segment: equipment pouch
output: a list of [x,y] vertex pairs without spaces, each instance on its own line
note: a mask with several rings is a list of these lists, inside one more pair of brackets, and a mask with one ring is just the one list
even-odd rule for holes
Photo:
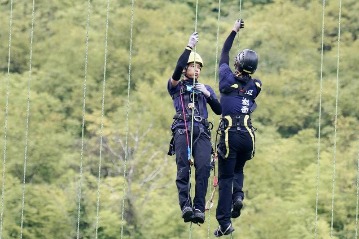
[[167,154],[170,156],[172,156],[176,153],[175,152],[174,137],[172,137],[169,144],[169,150]]
[[226,158],[227,148],[225,142],[225,140],[223,136],[221,136],[218,144],[217,145],[217,153],[219,157],[220,160],[220,158],[224,159]]

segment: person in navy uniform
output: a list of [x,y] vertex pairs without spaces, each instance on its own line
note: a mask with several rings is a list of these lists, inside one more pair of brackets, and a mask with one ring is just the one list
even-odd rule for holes
[[256,71],[258,63],[258,57],[255,51],[248,49],[244,49],[235,57],[234,66],[234,73],[229,66],[229,53],[236,35],[239,30],[244,27],[244,21],[240,19],[235,22],[232,30],[224,43],[219,64],[219,89],[221,94],[220,101],[222,108],[222,118],[219,126],[220,138],[217,146],[218,164],[218,175],[219,197],[216,212],[216,216],[219,226],[213,234],[217,237],[230,234],[235,230],[232,226],[231,219],[239,217],[243,204],[244,197],[243,186],[244,177],[243,170],[246,162],[254,157],[255,149],[255,136],[251,121],[251,113],[255,110],[256,106],[255,98],[260,94],[262,84],[260,80],[252,78],[252,74]]
[[[179,58],[172,76],[168,81],[167,88],[170,95],[173,100],[173,104],[176,112],[173,118],[174,120],[171,127],[173,137],[170,146],[169,155],[176,155],[177,172],[176,183],[178,191],[179,203],[181,209],[184,222],[203,223],[205,220],[205,200],[211,168],[211,157],[212,151],[210,128],[212,124],[208,122],[208,114],[207,103],[216,115],[222,114],[221,106],[213,89],[209,86],[198,82],[203,65],[203,61],[200,55],[192,50],[198,42],[198,33],[194,32],[190,37],[188,44],[184,51]],[[191,164],[195,169],[195,194],[192,202],[190,191]],[[192,151],[193,162],[191,158]]]

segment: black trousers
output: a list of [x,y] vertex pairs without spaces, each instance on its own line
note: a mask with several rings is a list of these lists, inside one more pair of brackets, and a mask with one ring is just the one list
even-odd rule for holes
[[185,206],[193,207],[202,211],[203,213],[205,210],[205,200],[208,184],[208,179],[210,175],[211,166],[210,165],[212,148],[210,140],[210,132],[204,126],[201,125],[193,127],[193,144],[192,148],[193,164],[195,171],[195,194],[192,206],[192,200],[190,194],[190,182],[191,166],[188,157],[188,152],[190,144],[191,134],[189,130],[188,133],[189,146],[186,137],[186,129],[175,129],[174,134],[174,141],[176,157],[177,171],[176,183],[178,191],[179,203],[181,209]]
[[244,181],[244,175],[243,170],[247,160],[250,160],[254,156],[255,142],[255,137],[254,133],[251,129],[247,130],[238,130],[234,128],[226,132],[222,131],[222,132],[218,146],[218,180],[219,194],[218,205],[216,211],[216,218],[222,228],[226,228],[231,222],[231,212],[233,201],[240,197],[244,199],[243,185]]

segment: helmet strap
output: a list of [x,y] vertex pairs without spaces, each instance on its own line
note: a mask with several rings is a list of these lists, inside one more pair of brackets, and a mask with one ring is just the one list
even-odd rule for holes
[[240,77],[242,74],[243,73],[237,70],[234,72],[234,74],[236,77]]

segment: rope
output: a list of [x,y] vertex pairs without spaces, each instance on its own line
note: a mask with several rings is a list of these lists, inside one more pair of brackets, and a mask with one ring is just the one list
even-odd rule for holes
[[239,9],[239,18],[241,18],[242,8],[242,0],[240,0]]
[[86,102],[87,78],[88,68],[88,61],[89,39],[90,20],[91,6],[91,2],[92,1],[88,0],[88,5],[87,9],[88,11],[86,23],[86,36],[85,57],[84,72],[83,93],[83,100],[82,115],[81,136],[81,145],[80,166],[80,175],[78,189],[78,200],[77,229],[76,238],[79,239],[80,237],[80,227],[81,205],[82,191],[83,169],[83,164],[84,142],[84,136],[85,124]]
[[[193,102],[192,110],[191,123],[190,142],[190,156],[192,156],[193,142],[193,133],[194,121],[194,117],[195,103]],[[195,18],[194,31],[197,32],[198,18],[198,0],[196,0],[195,9]],[[192,221],[190,224],[189,235],[189,239],[193,238],[192,237]],[[194,74],[193,81],[193,90],[195,85],[196,80],[196,76]],[[194,70],[196,73],[196,59],[194,56]],[[190,186],[191,176],[191,168],[190,166],[189,177],[189,184]],[[192,99],[194,99],[194,90],[192,93]],[[194,48],[194,52],[197,53],[196,46]],[[189,198],[191,189],[189,187]],[[193,162],[194,164],[194,161]]]
[[[190,145],[190,155],[192,155],[193,137],[194,118],[194,116],[195,104],[193,101],[192,112],[191,124]],[[198,0],[196,0],[195,13],[195,27],[194,25],[195,30],[193,31],[197,32],[198,16]],[[196,59],[194,56],[194,71],[196,71]],[[193,87],[195,86],[196,78],[196,77],[194,74],[193,81]],[[194,90],[192,93],[192,99],[194,99]],[[194,52],[196,53],[196,45],[194,48]]]
[[101,117],[100,138],[100,148],[99,155],[98,176],[98,182],[97,195],[96,216],[96,223],[95,238],[97,239],[98,237],[99,212],[100,202],[100,194],[101,172],[102,160],[103,138],[103,127],[105,102],[106,80],[107,57],[108,51],[108,36],[109,14],[109,8],[110,2],[111,1],[107,0],[106,19],[105,43],[104,65],[103,74],[103,81],[102,98]]
[[[125,129],[126,127],[125,146],[124,170],[123,175],[124,179],[126,179],[127,168],[128,152],[128,142],[129,126],[129,122],[130,100],[131,78],[132,54],[133,36],[134,14],[134,1],[136,0],[132,0],[131,3],[131,9],[130,30],[130,38],[129,53],[129,57],[128,78],[127,99],[127,103],[126,108],[127,106],[126,115],[126,124]],[[123,191],[123,196],[121,210],[122,211],[121,216],[121,234],[120,238],[123,239],[124,221],[125,200],[125,196],[127,188],[126,180],[124,180]]]
[[357,167],[357,180],[356,184],[357,190],[356,195],[357,199],[356,204],[356,212],[355,225],[356,223],[355,232],[355,238],[358,238],[358,218],[359,202],[359,154],[358,152]]
[[[217,22],[216,41],[216,51],[215,58],[214,77],[215,83],[217,83],[217,73],[218,61],[219,41],[219,25],[221,14],[221,0],[218,0],[218,7]],[[213,191],[212,192],[212,187],[210,187],[210,198],[209,202],[210,204],[208,208],[208,221],[207,234],[207,238],[209,239],[210,237],[211,214],[211,209],[213,205],[213,199],[214,195],[217,185],[216,186],[213,184],[217,183],[215,182],[216,178],[215,171],[215,164],[216,162],[214,160],[214,170],[213,168],[214,173],[214,177],[212,183],[213,187]],[[216,139],[215,141],[214,145],[214,149],[216,152]],[[214,119],[212,116],[212,121],[214,121]],[[215,137],[216,138],[217,140],[217,137]]]
[[321,36],[322,34],[321,43],[321,63],[320,72],[320,89],[319,106],[318,127],[317,157],[317,161],[316,188],[316,194],[315,215],[314,236],[314,238],[317,238],[318,220],[318,209],[319,195],[320,173],[320,163],[321,141],[321,128],[322,106],[323,84],[323,70],[324,48],[324,41],[325,19],[325,7],[326,3],[325,0],[323,0],[322,3],[322,29]]
[[24,157],[23,176],[22,200],[21,213],[21,218],[20,235],[20,239],[23,237],[23,232],[24,212],[26,181],[27,157],[28,149],[28,141],[29,129],[30,107],[30,88],[32,76],[32,63],[33,41],[34,29],[35,7],[35,1],[33,0],[32,11],[31,33],[30,40],[30,46],[29,67],[29,74],[27,94],[27,103],[26,120],[25,141]]
[[338,32],[337,53],[337,68],[336,83],[337,81],[336,88],[336,93],[335,114],[335,120],[334,124],[335,128],[334,133],[334,139],[333,166],[332,187],[332,199],[331,218],[331,237],[333,237],[333,233],[334,229],[333,230],[334,218],[334,211],[335,191],[336,170],[336,155],[337,129],[338,109],[339,88],[339,75],[340,51],[340,47],[341,27],[341,0],[339,1]]
[[[239,19],[242,19],[242,0],[240,0],[239,5]],[[237,32],[237,39],[238,45],[238,49],[240,49],[240,46],[239,35]]]
[[[239,7],[239,19],[242,19],[242,0],[240,0]],[[239,31],[237,34],[238,48],[239,51],[240,49],[240,44],[239,35]],[[231,233],[230,236],[231,239],[233,239],[233,233]]]
[[8,51],[8,62],[7,67],[6,88],[6,101],[5,106],[4,127],[4,140],[3,157],[3,161],[2,180],[2,184],[1,203],[0,224],[0,239],[2,238],[3,224],[4,205],[5,195],[5,182],[6,164],[7,154],[6,156],[7,150],[7,125],[8,121],[9,89],[10,68],[11,56],[12,29],[13,7],[13,1],[11,0],[10,3],[10,11],[9,26],[9,30]]

